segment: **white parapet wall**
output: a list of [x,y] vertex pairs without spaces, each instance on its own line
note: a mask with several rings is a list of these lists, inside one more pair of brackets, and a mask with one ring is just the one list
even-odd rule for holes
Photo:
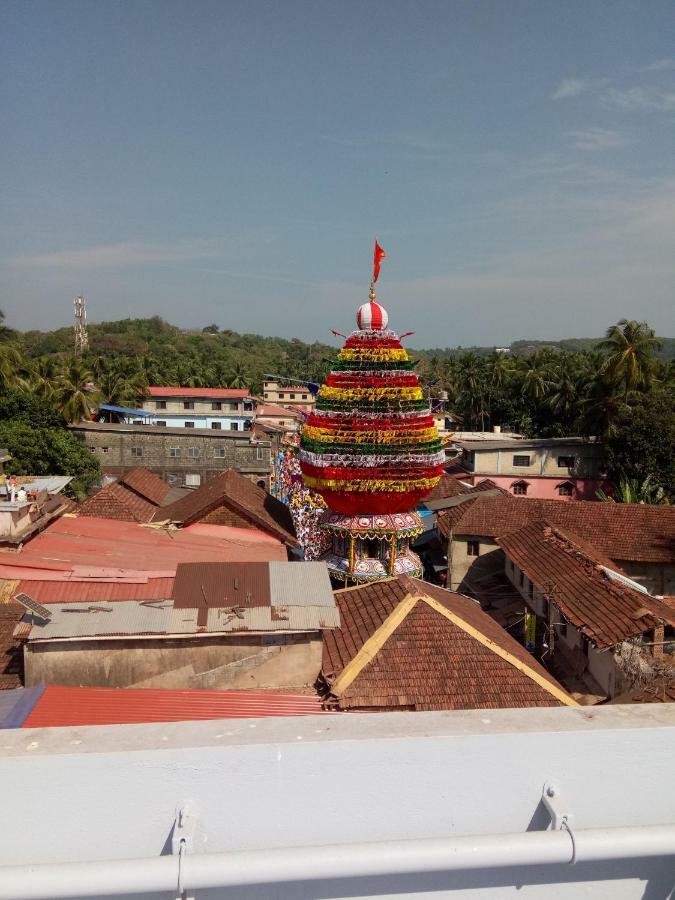
[[[675,789],[675,705],[651,704],[643,706],[424,713],[358,714],[62,729],[0,731],[0,771],[4,827],[0,844],[0,897],[177,897],[179,860],[186,898],[239,900],[380,897],[637,898],[667,900],[675,881]],[[183,856],[172,856],[172,830],[177,806],[185,809],[190,822]],[[555,785],[555,810],[568,817],[564,827],[551,834],[551,814],[541,799],[545,783]],[[324,845],[352,845],[348,851],[317,849]]]

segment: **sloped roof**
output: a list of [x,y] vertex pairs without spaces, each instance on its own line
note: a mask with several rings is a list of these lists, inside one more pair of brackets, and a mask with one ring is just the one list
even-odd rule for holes
[[20,604],[14,601],[0,602],[0,691],[19,687],[22,682],[23,664],[22,641],[14,636],[14,630],[22,618],[25,610]]
[[150,577],[142,578],[143,573],[137,573],[134,581],[117,581],[113,580],[103,581],[69,579],[65,580],[34,580],[28,579],[20,580],[14,594],[25,593],[38,603],[95,603],[132,600],[146,601],[171,598],[175,577]]
[[408,576],[401,576],[335,593],[342,627],[325,633],[322,671],[335,703],[342,709],[405,709],[426,710],[574,705],[573,701],[533,657],[471,599]]
[[164,507],[157,511],[154,517],[155,521],[170,521],[185,525],[195,522],[222,505],[226,505],[243,514],[263,531],[273,535],[290,547],[297,547],[298,543],[290,513],[286,505],[231,468],[217,475],[207,480],[201,487],[172,504]]
[[119,483],[114,482],[105,486],[85,500],[78,508],[78,515],[132,522],[147,523],[151,521],[157,508],[155,504]]
[[614,560],[657,562],[675,562],[675,506],[605,503],[597,501],[566,501],[510,496],[492,496],[485,494],[468,499],[466,503],[439,513],[437,518],[439,530],[446,535],[470,535],[496,538],[511,533],[529,523],[543,519],[587,541],[600,553]]
[[263,403],[257,405],[256,416],[257,419],[261,417],[268,416],[282,417],[294,419],[301,421],[305,418],[299,410],[285,407],[281,405],[267,403]]
[[40,686],[8,692],[5,718],[0,707],[0,728],[74,727],[96,725],[183,721],[319,714],[325,713],[317,696],[309,695],[254,691],[181,690],[93,688],[52,685]]
[[119,483],[129,488],[151,503],[157,505],[161,504],[170,489],[169,485],[157,475],[144,467],[136,467],[119,478]]
[[83,575],[90,573],[102,579],[124,580],[129,573],[152,572],[155,577],[174,577],[178,562],[221,561],[259,561],[286,560],[288,554],[283,544],[274,537],[254,530],[224,526],[195,524],[179,530],[99,518],[78,516],[60,518],[35,537],[18,552],[0,552],[0,578],[26,578],[26,570],[38,570],[59,579],[72,577],[67,573]]
[[250,398],[249,390],[222,388],[203,388],[155,386],[150,386],[146,388],[146,392],[149,397],[158,398],[171,397],[193,399],[211,399],[218,400],[222,399],[229,400]]
[[627,579],[614,578],[598,559],[589,554],[585,543],[545,521],[537,521],[497,540],[507,556],[520,568],[539,591],[552,597],[552,601],[561,611],[567,620],[587,636],[596,647],[604,649],[653,629],[665,621],[675,622],[675,616],[669,608],[638,589],[631,587]]

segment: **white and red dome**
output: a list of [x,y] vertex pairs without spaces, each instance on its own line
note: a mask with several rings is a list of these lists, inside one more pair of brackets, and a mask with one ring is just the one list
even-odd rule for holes
[[371,301],[362,305],[357,312],[357,323],[360,330],[382,330],[386,328],[388,323],[388,314],[385,308],[375,301]]

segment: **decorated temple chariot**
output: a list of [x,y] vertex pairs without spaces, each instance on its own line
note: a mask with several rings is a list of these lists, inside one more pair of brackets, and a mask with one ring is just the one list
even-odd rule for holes
[[309,414],[304,425],[298,457],[305,485],[322,496],[327,507],[322,516],[321,528],[330,539],[329,549],[322,555],[334,580],[345,586],[400,574],[422,576],[421,562],[410,546],[423,529],[416,507],[439,481],[445,458],[440,438],[413,364],[398,335],[388,327],[388,312],[375,299],[375,285],[384,253],[376,243],[374,273],[369,300],[357,312],[358,329],[348,336],[325,383],[321,386],[314,411]]

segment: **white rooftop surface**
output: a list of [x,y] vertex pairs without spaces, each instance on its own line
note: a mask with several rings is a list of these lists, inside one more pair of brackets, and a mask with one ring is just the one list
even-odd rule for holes
[[[201,889],[183,885],[196,900],[292,900],[327,898],[512,898],[521,900],[597,898],[667,900],[673,888],[673,857],[617,858],[608,860],[509,865],[499,853],[500,841],[551,829],[551,819],[541,800],[544,783],[553,782],[582,854],[585,834],[606,828],[611,852],[613,830],[629,828],[646,839],[675,820],[675,705],[650,705],[428,713],[358,714],[83,728],[9,730],[0,737],[0,769],[4,805],[13,818],[0,843],[0,866],[17,866],[96,862],[87,878],[94,879],[100,868],[114,877],[116,860],[155,858],[171,852],[171,830],[177,806],[184,805],[195,822],[194,843],[187,853],[196,864],[204,853],[242,878],[241,887]],[[498,862],[482,868],[471,864],[462,871],[417,870],[416,874],[396,874],[402,859],[393,847],[386,872],[366,878],[354,876],[325,879],[315,871],[314,880],[247,885],[258,876],[252,859],[238,854],[258,850],[264,868],[273,851],[304,847],[301,864],[311,867],[313,849],[329,843],[366,847],[376,842],[442,839],[456,842],[464,835],[497,842]],[[111,879],[108,896],[152,897],[140,880],[132,893],[115,891]],[[44,883],[47,896],[77,896],[62,892],[59,877]],[[10,878],[0,868],[0,898],[10,896]],[[24,869],[18,875],[31,885],[37,871]],[[565,847],[573,845],[567,833],[558,835]]]

